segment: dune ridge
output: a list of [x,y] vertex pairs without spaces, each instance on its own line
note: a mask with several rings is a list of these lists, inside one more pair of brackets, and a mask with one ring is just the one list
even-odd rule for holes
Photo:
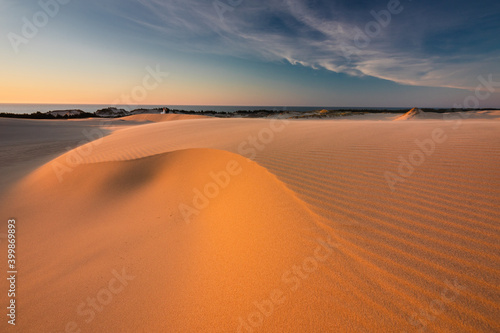
[[394,119],[394,121],[411,120],[409,119],[417,118],[423,116],[424,112],[420,109],[416,108],[412,108],[406,113],[405,114]]
[[[26,329],[40,329],[43,318],[51,318],[42,329],[59,330],[75,319],[80,327],[93,331],[105,326],[115,331],[128,331],[140,321],[144,330],[202,331],[201,323],[210,330],[236,330],[239,316],[247,317],[254,309],[253,303],[268,298],[270,293],[282,284],[281,275],[296,263],[301,263],[301,253],[309,247],[312,254],[315,246],[303,237],[303,231],[326,239],[330,236],[315,227],[316,216],[283,184],[262,167],[236,154],[208,149],[190,149],[125,161],[87,164],[77,168],[61,183],[53,177],[50,163],[33,172],[15,190],[8,205],[19,211],[18,220],[25,221],[23,239],[34,245],[20,255],[19,261],[23,262],[25,283],[19,297],[20,303],[30,320],[22,326]],[[122,265],[134,278],[124,292],[127,299],[116,308],[106,309],[106,316],[87,323],[81,320],[87,316],[78,316],[77,308],[90,289],[98,291],[104,281],[100,275],[112,270],[106,266],[116,267],[119,272]],[[229,162],[236,163],[242,173],[233,176],[225,189],[187,223],[179,215],[177,208],[181,203],[191,204],[194,188],[202,188],[213,181],[209,173],[226,170]],[[60,302],[58,289],[66,290],[65,301]],[[293,320],[286,313],[275,315],[285,321]],[[137,308],[146,299],[148,305]],[[221,304],[225,310],[221,312],[216,304]],[[189,321],[192,316],[198,318],[197,322]],[[57,254],[62,247],[65,253]]]

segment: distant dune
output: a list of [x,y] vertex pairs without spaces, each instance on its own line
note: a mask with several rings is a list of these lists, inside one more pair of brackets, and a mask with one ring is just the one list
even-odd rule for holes
[[[500,331],[500,205],[500,118],[497,110],[468,116],[440,114],[441,119],[393,122],[385,116],[335,120],[208,119],[176,115],[135,115],[121,119],[64,121],[0,120],[16,126],[0,145],[0,150],[5,156],[30,147],[51,158],[28,165],[13,160],[11,168],[2,168],[4,178],[16,167],[25,174],[7,193],[3,189],[0,211],[4,220],[15,216],[19,226],[19,295],[19,330],[63,332],[69,326],[87,332],[274,332],[428,332]],[[103,134],[54,156],[49,144],[59,136],[68,140],[85,131]],[[0,288],[7,291],[5,278]]]
[[121,119],[129,121],[143,121],[158,122],[178,120],[198,119],[205,118],[212,118],[208,116],[197,115],[177,114],[136,114],[138,115],[133,115],[120,118]]
[[443,113],[431,112],[425,112],[422,110],[417,108],[413,108],[406,113],[393,119],[393,120],[397,121],[410,120],[448,120],[452,121],[458,119],[465,119],[472,120],[470,119],[483,120],[496,120],[500,119],[500,111],[496,110],[473,111],[459,112],[447,112]]
[[412,108],[412,109],[403,115],[396,118],[395,121],[408,120],[416,118],[423,115],[425,113],[420,109],[416,108]]

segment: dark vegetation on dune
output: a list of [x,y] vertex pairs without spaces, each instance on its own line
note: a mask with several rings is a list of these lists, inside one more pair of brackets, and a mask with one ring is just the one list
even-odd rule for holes
[[55,115],[48,112],[43,113],[39,111],[34,113],[28,114],[5,113],[0,113],[0,117],[12,118],[35,119],[57,119],[61,120],[68,119],[73,119],[92,118],[99,117],[94,113],[92,113],[81,111],[81,113],[73,115]]

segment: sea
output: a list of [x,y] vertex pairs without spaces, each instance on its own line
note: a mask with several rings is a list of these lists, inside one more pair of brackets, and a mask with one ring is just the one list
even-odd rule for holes
[[[357,110],[382,109],[391,110],[408,109],[404,107],[399,108],[391,107],[342,107],[320,106],[233,106],[199,105],[113,105],[113,107],[121,108],[130,111],[142,108],[148,109],[165,107],[172,109],[191,111],[206,111],[229,112],[233,112],[241,110],[246,110],[250,111],[257,110],[290,111],[305,112],[325,109],[332,110],[340,110],[344,109]],[[45,112],[59,110],[72,110],[76,109],[88,112],[94,112],[98,110],[110,107],[112,105],[96,104],[0,104],[0,113],[28,114],[38,112]]]

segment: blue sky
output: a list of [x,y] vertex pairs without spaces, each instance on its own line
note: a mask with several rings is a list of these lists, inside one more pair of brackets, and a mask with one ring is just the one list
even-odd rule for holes
[[[393,0],[389,1],[317,1],[288,0],[272,1],[228,0],[119,0],[56,1],[0,0],[0,28],[2,33],[0,61],[4,64],[0,70],[0,102],[93,103],[112,103],[141,84],[149,66],[170,73],[159,84],[137,100],[137,104],[285,105],[343,106],[450,107],[463,104],[481,82],[480,78],[499,83],[494,92],[482,86],[481,90],[489,92],[488,97],[480,100],[479,107],[500,107],[500,1],[496,0],[460,1]],[[36,26],[36,33],[26,36],[26,21]]]

